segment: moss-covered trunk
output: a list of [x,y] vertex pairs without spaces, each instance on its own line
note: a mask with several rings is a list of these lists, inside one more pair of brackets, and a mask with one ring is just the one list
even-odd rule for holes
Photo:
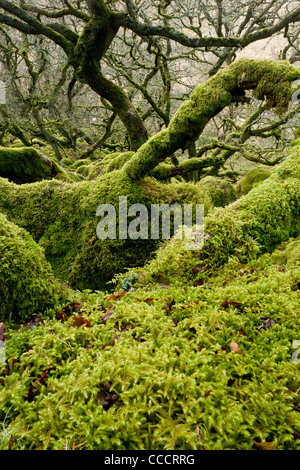
[[195,273],[198,273],[198,277],[206,279],[208,272],[214,272],[221,266],[228,262],[232,257],[236,257],[240,262],[245,263],[261,254],[271,252],[282,242],[298,237],[300,233],[300,139],[292,143],[288,158],[275,169],[271,176],[238,200],[223,208],[216,208],[207,215],[205,222],[204,244],[202,249],[194,251],[186,250],[184,240],[170,240],[159,250],[155,259],[151,260],[147,266],[140,271],[143,276],[143,282],[147,283],[160,280],[169,283],[180,282],[191,277],[195,278]]
[[[213,209],[209,198],[203,185],[190,183],[166,184],[159,183],[150,177],[139,182],[132,180],[122,169],[100,176],[96,180],[76,183],[66,183],[62,181],[51,181],[22,185],[16,185],[0,178],[0,211],[6,213],[9,219],[28,230],[36,241],[45,249],[46,256],[52,265],[56,274],[60,279],[80,288],[102,289],[115,274],[123,271],[126,267],[141,266],[157,247],[157,240],[127,239],[109,239],[101,240],[97,238],[96,229],[100,219],[96,214],[98,205],[111,203],[118,211],[120,197],[128,196],[128,206],[136,203],[143,204],[149,209],[151,204],[157,203],[164,204],[204,203],[206,208],[206,241],[202,251],[186,251],[183,256],[191,266],[201,260],[211,267],[219,265],[227,261],[230,256],[237,255],[242,260],[256,255],[258,251],[271,251],[278,244],[300,233],[300,155],[298,142],[291,150],[289,157],[273,172],[272,176],[241,199],[222,209]],[[184,276],[185,270],[182,258],[172,251],[169,262],[161,270],[171,270],[174,263],[178,265],[172,275],[179,270]]]
[[147,139],[147,132],[142,119],[126,94],[119,85],[108,79],[102,74],[100,62],[103,57],[110,46],[118,31],[119,27],[116,20],[116,15],[112,13],[106,4],[100,0],[94,1],[90,0],[88,4],[91,15],[91,19],[86,25],[81,35],[75,48],[74,57],[72,61],[76,72],[76,77],[90,86],[92,90],[110,103],[113,109],[124,125],[127,131],[132,150],[137,150]]
[[154,136],[141,147],[126,165],[125,170],[132,179],[139,179],[150,173],[158,164],[179,149],[188,149],[199,137],[210,120],[232,102],[242,101],[246,90],[254,89],[254,95],[260,100],[266,99],[269,108],[275,107],[278,113],[286,111],[292,95],[292,82],[300,77],[300,71],[284,61],[258,60],[242,59],[221,70],[218,74],[202,84],[197,86],[192,94],[190,99],[184,102],[177,112],[167,128]]
[[124,171],[120,170],[99,177],[95,180],[76,183],[68,183],[56,180],[22,185],[16,185],[0,178],[0,212],[7,214],[8,218],[31,233],[33,237],[45,250],[46,257],[53,267],[55,273],[63,281],[67,281],[79,288],[103,289],[115,273],[123,271],[126,267],[141,266],[157,246],[157,240],[145,240],[119,239],[118,232],[116,239],[97,239],[96,228],[101,219],[95,215],[100,204],[113,204],[119,216],[119,197],[127,196],[128,208],[133,204],[144,204],[149,210],[152,203],[164,203],[169,204],[187,202],[204,203],[207,210],[211,206],[209,198],[204,191],[191,184],[164,185],[149,179],[139,182],[132,181]]

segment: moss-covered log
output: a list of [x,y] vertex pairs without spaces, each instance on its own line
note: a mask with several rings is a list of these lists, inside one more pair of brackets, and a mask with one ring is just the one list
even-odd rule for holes
[[300,71],[285,61],[257,60],[241,59],[220,71],[217,75],[196,87],[189,100],[184,102],[171,121],[167,129],[162,131],[151,138],[137,151],[133,157],[125,166],[125,170],[132,179],[139,179],[150,173],[158,164],[179,149],[188,149],[199,137],[210,120],[227,106],[236,101],[240,101],[246,90],[253,90],[256,98],[267,101],[267,107],[276,109],[279,114],[286,110],[292,95],[292,82],[300,77]]
[[50,179],[57,173],[57,167],[51,160],[44,156],[34,148],[27,147],[21,148],[10,148],[0,147],[0,176],[8,179],[11,181],[18,183],[27,183],[39,181],[46,179]]

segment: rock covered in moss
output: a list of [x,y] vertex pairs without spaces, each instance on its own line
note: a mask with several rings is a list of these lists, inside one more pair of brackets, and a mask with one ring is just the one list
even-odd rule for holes
[[17,183],[25,183],[39,181],[45,179],[51,179],[56,172],[55,166],[51,160],[44,156],[34,148],[30,147],[18,148],[8,148],[0,147],[0,176],[8,179]]
[[207,176],[199,182],[199,186],[207,191],[213,202],[216,207],[220,207],[225,206],[232,202],[236,201],[236,193],[233,185],[227,180],[211,176]]
[[266,179],[270,177],[271,174],[270,171],[263,168],[255,168],[251,170],[237,183],[235,187],[236,193],[240,196],[247,194],[253,187],[253,186],[258,184]]
[[32,314],[43,314],[48,308],[53,308],[55,304],[63,294],[63,292],[54,277],[50,265],[45,261],[43,250],[35,243],[30,234],[23,229],[10,222],[4,215],[0,213],[0,257],[1,261],[0,266],[0,317],[1,321],[11,321],[15,323],[20,323],[25,322]]

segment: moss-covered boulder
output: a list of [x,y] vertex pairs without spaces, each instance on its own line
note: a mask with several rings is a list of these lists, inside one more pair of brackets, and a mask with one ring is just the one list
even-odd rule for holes
[[233,185],[227,180],[211,176],[207,176],[200,181],[198,185],[206,191],[207,191],[213,202],[216,207],[223,207],[236,200],[237,196]]
[[247,173],[235,186],[235,189],[238,196],[241,196],[246,194],[256,185],[260,183],[266,179],[270,177],[271,173],[270,171],[263,168],[254,168]]
[[57,173],[56,165],[48,158],[44,156],[34,148],[30,147],[18,148],[10,148],[0,147],[0,176],[8,179],[11,181],[18,183],[25,183],[39,181],[46,179],[50,179]]
[[46,262],[42,248],[37,245],[27,231],[17,226],[8,220],[4,215],[0,213],[0,321],[10,321],[16,323],[20,323],[24,322],[33,314],[42,314],[48,309],[53,308],[58,301],[63,299],[66,293],[60,286],[57,280],[55,279],[50,265]]

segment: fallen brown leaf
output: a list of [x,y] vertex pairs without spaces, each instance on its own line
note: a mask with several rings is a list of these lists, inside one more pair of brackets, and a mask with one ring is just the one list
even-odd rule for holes
[[121,297],[128,295],[128,292],[126,291],[124,291],[116,294],[112,294],[108,296],[105,297],[104,300],[116,300],[120,298]]
[[90,322],[86,319],[85,320],[82,316],[78,316],[73,318],[73,322],[68,325],[71,327],[80,327],[84,325],[88,327],[92,327],[91,326]]
[[274,442],[261,442],[263,443],[256,442],[255,440],[253,441],[256,448],[260,450],[272,450],[273,448]]
[[231,351],[232,351],[238,354],[242,354],[242,352],[238,345],[235,341],[233,341],[230,343],[230,347]]

